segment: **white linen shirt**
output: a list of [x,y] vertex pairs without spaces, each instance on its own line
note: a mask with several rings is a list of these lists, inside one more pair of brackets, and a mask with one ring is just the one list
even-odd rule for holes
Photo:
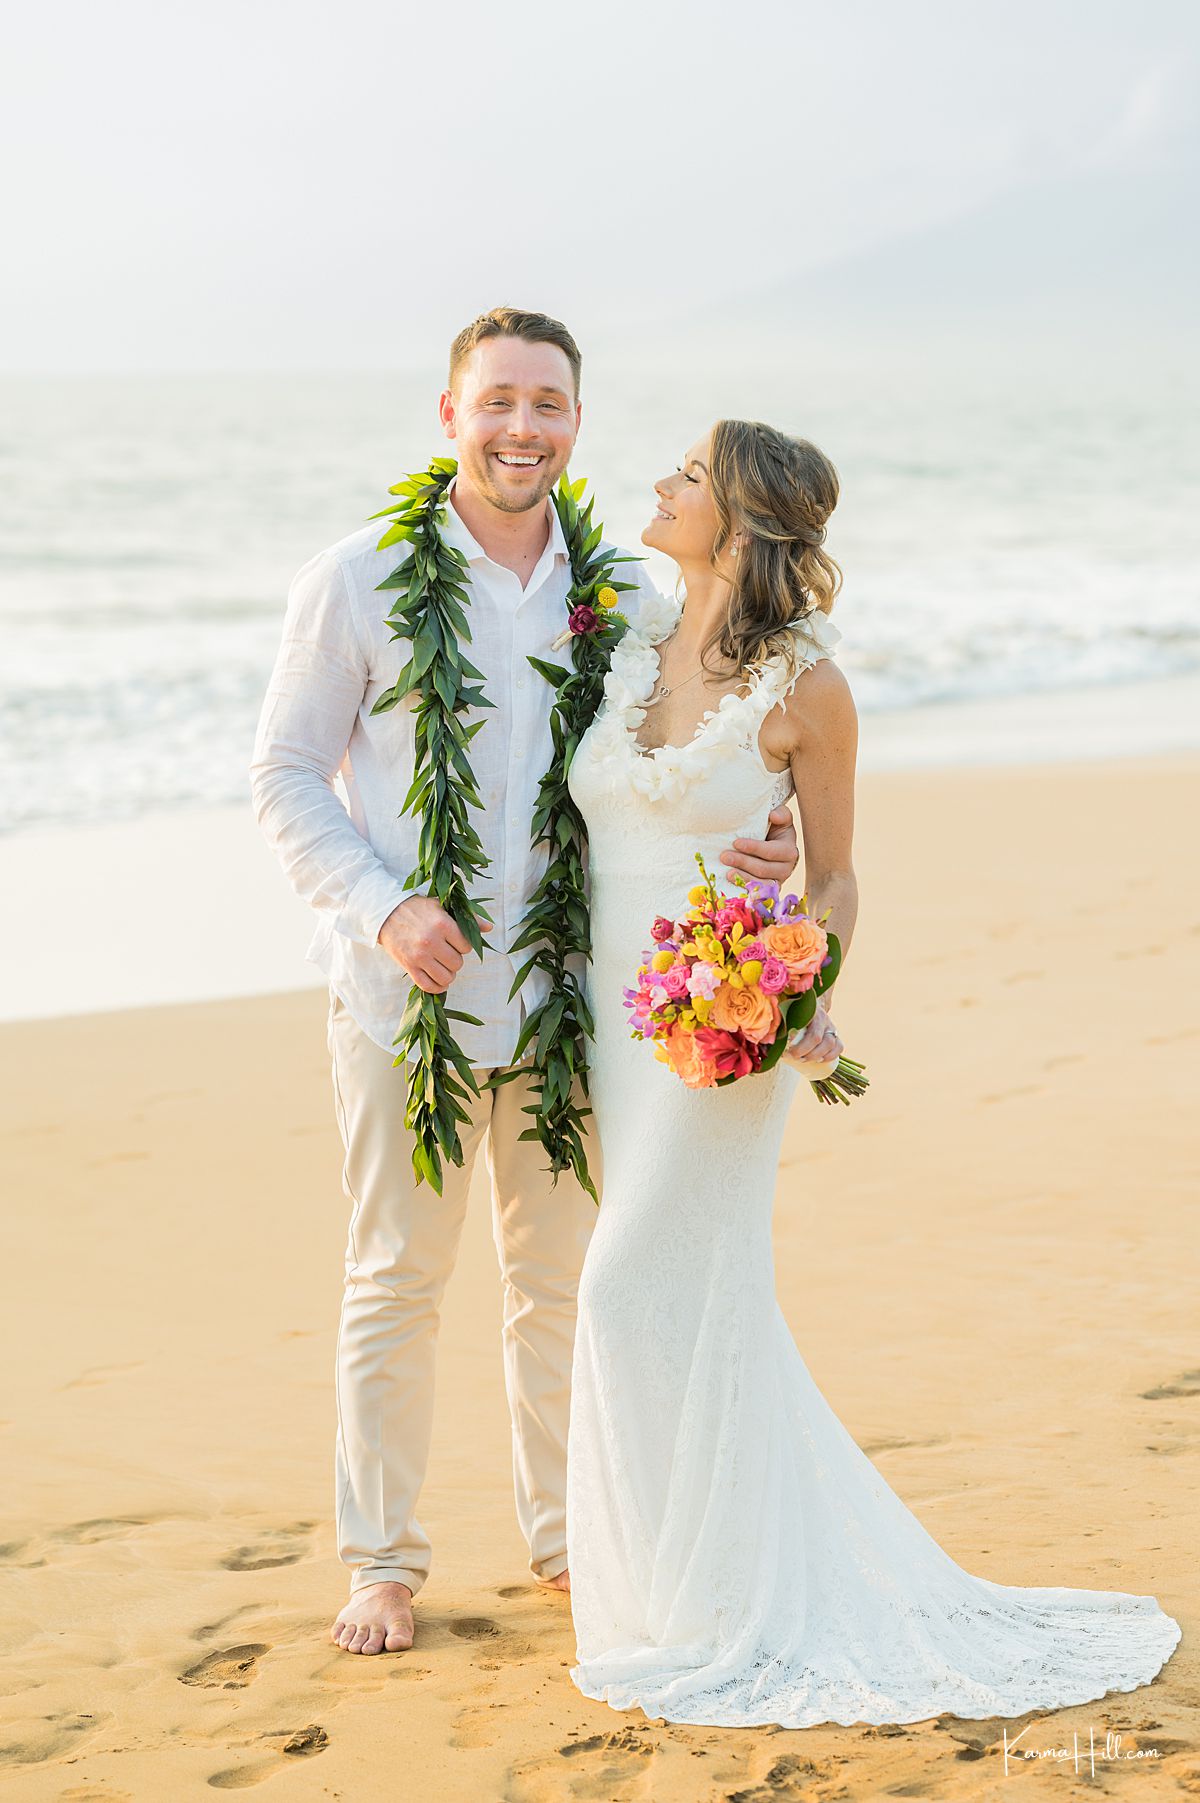
[[[402,969],[377,942],[381,926],[397,904],[426,886],[405,884],[417,864],[420,817],[398,814],[414,775],[415,694],[379,716],[370,711],[406,662],[407,642],[394,640],[385,619],[396,593],[376,589],[408,553],[404,545],[375,549],[389,522],[376,521],[318,553],[298,570],[290,586],[282,639],[259,720],[250,774],[254,813],[294,890],[316,910],[319,924],[307,951],[368,1037],[390,1050],[412,985]],[[529,654],[566,666],[571,646],[550,650],[564,626],[571,575],[564,535],[553,504],[548,500],[549,540],[524,589],[516,573],[492,561],[449,504],[443,539],[461,550],[469,565],[469,658],[482,673],[491,709],[470,710],[465,721],[484,720],[468,751],[484,807],[471,813],[489,865],[473,886],[494,921],[482,961],[470,951],[446,995],[448,1005],[480,1018],[481,1028],[456,1022],[458,1041],[473,1067],[487,1069],[509,1064],[525,1014],[546,997],[549,980],[535,969],[512,1000],[507,999],[516,971],[530,952],[508,953],[548,860],[547,847],[529,844],[539,781],[551,762],[553,689],[526,661]],[[630,616],[656,591],[642,563],[619,564],[613,576],[639,585],[620,599]]]

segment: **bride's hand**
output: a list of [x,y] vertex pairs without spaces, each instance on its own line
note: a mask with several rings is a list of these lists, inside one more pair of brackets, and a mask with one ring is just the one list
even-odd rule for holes
[[823,1004],[818,1000],[813,1018],[806,1028],[791,1035],[788,1046],[783,1055],[784,1060],[792,1064],[813,1082],[832,1073],[845,1048]]
[[785,805],[772,810],[768,817],[768,834],[766,840],[734,839],[732,848],[719,854],[721,863],[758,881],[785,883],[798,863],[799,849],[795,821],[790,808]]

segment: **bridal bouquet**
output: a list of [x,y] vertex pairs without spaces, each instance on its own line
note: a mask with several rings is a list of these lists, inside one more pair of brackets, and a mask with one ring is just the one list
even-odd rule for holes
[[[678,920],[659,916],[650,928],[654,945],[643,953],[634,986],[623,991],[634,1037],[654,1042],[656,1055],[691,1089],[724,1086],[752,1073],[771,1069],[784,1054],[791,1035],[810,1024],[821,992],[833,985],[842,957],[837,937],[805,912],[806,896],[780,895],[779,885],[736,880],[744,893],[737,897],[719,893],[700,855],[696,856],[704,881],[689,892],[689,908]],[[815,1066],[811,1086],[821,1101],[847,1103],[868,1088],[862,1065],[841,1056],[834,1065]]]

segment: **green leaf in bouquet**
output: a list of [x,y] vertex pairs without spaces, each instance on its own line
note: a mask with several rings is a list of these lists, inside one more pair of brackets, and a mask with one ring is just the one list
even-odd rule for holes
[[818,972],[814,981],[814,986],[819,994],[832,986],[841,968],[842,955],[840,941],[835,934],[827,931],[827,942],[831,963],[825,966]]

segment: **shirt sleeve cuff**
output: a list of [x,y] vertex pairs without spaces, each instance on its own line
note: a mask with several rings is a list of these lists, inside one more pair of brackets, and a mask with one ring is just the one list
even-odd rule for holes
[[355,885],[337,920],[337,930],[345,936],[369,947],[377,946],[380,929],[394,909],[411,895],[422,891],[408,888],[381,866],[364,874]]

